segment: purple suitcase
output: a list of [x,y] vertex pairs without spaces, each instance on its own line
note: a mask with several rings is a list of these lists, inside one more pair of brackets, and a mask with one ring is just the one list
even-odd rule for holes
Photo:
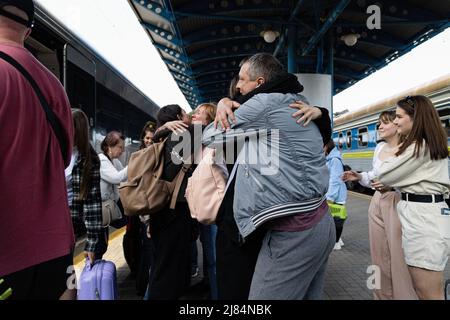
[[88,258],[86,264],[80,276],[79,285],[77,296],[78,300],[117,300],[117,290],[116,267],[114,263],[110,261],[102,260],[95,261],[92,266]]

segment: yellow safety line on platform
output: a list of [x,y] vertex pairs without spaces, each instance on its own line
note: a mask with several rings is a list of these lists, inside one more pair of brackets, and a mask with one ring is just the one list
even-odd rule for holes
[[348,194],[353,196],[368,200],[371,200],[372,198],[372,196],[368,195],[355,192],[351,191],[348,191]]
[[[347,152],[343,151],[342,154],[343,159],[369,159],[373,158],[374,152],[375,151],[365,151],[351,152]],[[448,151],[450,156],[450,146],[448,146]]]
[[351,159],[360,158],[369,159],[373,158],[374,152],[372,151],[365,151],[363,152],[344,152],[342,153],[342,157],[345,159]]
[[[123,235],[126,231],[126,227],[122,227],[122,228],[115,231],[111,234],[109,238],[108,245],[115,239]],[[74,265],[78,265],[79,264],[85,260],[84,254],[84,250],[83,252],[74,257],[73,261]]]

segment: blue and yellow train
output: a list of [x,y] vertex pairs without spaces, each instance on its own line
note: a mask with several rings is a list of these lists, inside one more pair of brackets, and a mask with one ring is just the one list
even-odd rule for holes
[[[367,171],[371,169],[374,150],[378,140],[377,133],[377,121],[380,113],[386,110],[395,109],[396,102],[409,95],[424,95],[430,98],[437,110],[441,119],[442,125],[446,130],[448,135],[450,135],[450,74],[417,87],[406,91],[382,101],[368,106],[354,112],[346,114],[334,120],[333,139],[337,147],[341,150],[345,164],[350,166],[353,170],[362,171]],[[448,141],[449,150],[450,152],[450,145]]]

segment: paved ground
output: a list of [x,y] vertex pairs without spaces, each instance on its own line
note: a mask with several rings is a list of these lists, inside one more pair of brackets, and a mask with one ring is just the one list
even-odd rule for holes
[[[344,226],[342,237],[344,244],[341,250],[332,252],[330,256],[325,284],[324,297],[325,300],[372,300],[372,293],[367,286],[367,281],[370,275],[366,270],[371,264],[370,259],[367,211],[370,197],[363,195],[354,195],[353,193],[349,196],[348,207],[348,218]],[[104,259],[113,261],[117,267],[119,298],[123,300],[134,300],[143,298],[136,295],[135,284],[134,280],[130,276],[129,269],[124,259],[122,247],[123,231],[119,231],[111,241]],[[193,279],[194,289],[183,299],[200,299],[204,296],[200,291],[195,289],[199,282],[200,276]],[[445,279],[450,279],[450,264],[446,264]],[[77,265],[78,272],[81,270],[83,263]],[[199,260],[200,274],[202,273],[202,264]],[[198,257],[202,257],[200,246]]]
[[344,225],[343,232],[341,238],[345,244],[341,250],[334,250],[330,256],[325,283],[324,299],[331,300],[341,300],[339,299],[351,300],[372,299],[372,292],[368,289],[366,284],[369,274],[366,273],[368,267],[371,263],[370,256],[367,212],[369,201],[368,196],[349,196],[348,207],[348,218]]

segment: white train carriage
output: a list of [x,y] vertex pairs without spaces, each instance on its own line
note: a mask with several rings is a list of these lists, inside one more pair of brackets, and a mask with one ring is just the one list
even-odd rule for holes
[[[396,102],[409,95],[424,95],[430,98],[437,110],[441,119],[442,125],[446,130],[448,135],[450,135],[450,74],[449,74],[389,98],[371,105],[365,107],[354,112],[346,114],[334,120],[333,139],[337,147],[341,150],[345,164],[358,171],[367,171],[371,169],[374,150],[378,140],[377,133],[377,121],[380,113],[386,110],[395,109]],[[450,171],[450,161],[449,163],[449,173]]]

